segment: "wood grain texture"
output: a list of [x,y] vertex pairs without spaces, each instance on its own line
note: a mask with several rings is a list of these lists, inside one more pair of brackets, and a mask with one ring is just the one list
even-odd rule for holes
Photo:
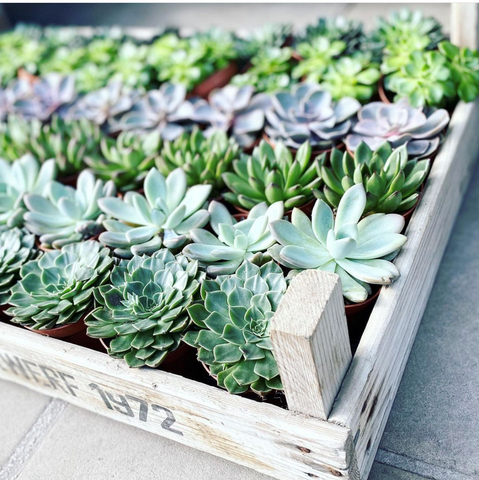
[[423,197],[407,229],[408,241],[395,262],[402,276],[391,286],[382,290],[368,323],[328,421],[350,427],[355,440],[357,461],[362,478],[366,479],[370,469],[395,396],[446,245],[479,152],[478,132],[479,128],[479,102],[469,104],[459,104],[453,116],[445,143],[434,162]]
[[479,23],[478,4],[470,2],[472,3],[453,3],[451,6],[451,41],[453,44],[474,49],[478,48],[478,35]]
[[273,319],[271,327],[271,338],[275,355],[279,368],[289,409],[293,411],[326,420],[352,357],[340,279],[335,274],[313,270],[301,272],[295,277],[288,289]]
[[47,395],[60,398],[86,409],[236,462],[279,479],[294,480],[317,478],[324,480],[331,480],[339,476],[348,477],[348,472],[356,467],[352,463],[352,440],[348,429],[288,411],[275,406],[228,394],[226,391],[159,370],[128,368],[123,361],[112,359],[105,354],[32,333],[18,327],[0,323],[0,378],[14,381]]

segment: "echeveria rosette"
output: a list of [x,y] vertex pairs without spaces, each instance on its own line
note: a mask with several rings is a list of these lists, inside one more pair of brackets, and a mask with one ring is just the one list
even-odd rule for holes
[[20,273],[21,278],[11,290],[12,294],[7,303],[13,306],[5,312],[11,317],[11,321],[35,330],[47,330],[75,323],[81,319],[93,306],[94,290],[108,280],[113,263],[113,259],[109,255],[109,249],[103,247],[97,242],[90,240],[85,242],[70,244],[59,250],[54,250],[43,253],[38,259],[32,260],[22,266]]
[[252,57],[261,49],[274,47],[279,48],[283,46],[287,40],[292,34],[292,24],[287,24],[267,23],[262,26],[253,30],[245,31],[241,30],[237,32],[237,36],[236,49],[239,53],[240,57],[248,59]]
[[263,128],[265,120],[265,112],[271,104],[269,95],[262,93],[255,94],[254,86],[248,85],[240,87],[233,85],[228,85],[223,88],[214,90],[210,94],[207,102],[199,102],[195,107],[195,111],[192,120],[198,123],[208,125],[204,135],[208,136],[217,130],[229,133],[240,146],[245,148],[252,145]]
[[199,272],[197,262],[192,262],[182,255],[175,256],[166,249],[161,249],[150,256],[134,256],[130,261],[122,260],[119,265],[114,267],[109,281],[96,290],[95,295],[98,307],[85,319],[88,335],[93,338],[112,339],[109,345],[108,352],[112,357],[124,359],[130,367],[140,367],[145,366],[156,368],[163,362],[166,356],[180,345],[181,336],[192,323],[186,309],[195,301],[204,273]]
[[229,393],[240,394],[250,390],[262,396],[274,390],[282,390],[282,385],[277,364],[273,355],[270,337],[270,323],[286,289],[286,282],[280,267],[273,262],[269,262],[259,267],[245,260],[234,275],[218,277],[214,280],[204,280],[201,290],[203,302],[190,306],[187,311],[200,331],[189,331],[183,338],[184,342],[198,349],[198,360],[204,363],[217,381],[219,386],[227,389]]
[[358,148],[361,142],[365,143],[373,150],[377,150],[384,142],[388,142],[394,149],[407,143],[408,156],[422,158],[427,157],[436,151],[439,146],[442,132],[447,126],[450,120],[449,113],[444,109],[440,109],[429,112],[421,108],[415,108],[410,105],[407,99],[403,99],[390,105],[380,102],[373,102],[364,106],[358,113],[358,121],[354,126],[351,133],[346,137],[345,142],[348,149],[353,152]]
[[439,50],[447,59],[452,79],[456,85],[457,93],[460,99],[466,102],[470,102],[476,99],[479,95],[479,54],[477,50],[470,50],[468,47],[460,48],[445,41],[439,44]]
[[426,52],[416,51],[411,54],[409,61],[397,71],[392,74],[385,77],[384,83],[386,90],[396,93],[395,100],[403,98],[408,98],[410,103],[413,107],[422,107],[426,106],[437,107],[442,106],[446,103],[447,99],[454,98],[458,95],[455,88],[454,82],[451,78],[451,72],[447,65],[446,59],[440,52],[436,51]]
[[24,198],[27,193],[33,194],[44,195],[48,184],[56,177],[56,169],[54,160],[48,160],[41,165],[32,155],[25,155],[11,164],[0,158],[0,229],[6,227],[10,228],[23,225],[23,216],[26,210]]
[[165,83],[157,90],[151,90],[147,92],[133,105],[131,109],[119,117],[117,121],[110,128],[115,131],[133,131],[137,133],[146,133],[155,130],[161,132],[161,137],[166,140],[173,140],[183,133],[185,129],[185,123],[190,119],[194,112],[194,107],[189,101],[185,100],[186,96],[186,90],[185,86],[181,84],[175,85],[169,83]]
[[266,111],[267,125],[265,129],[266,134],[275,142],[281,140],[288,146],[297,149],[304,143],[308,141],[314,150],[328,149],[336,142],[342,141],[350,131],[352,124],[352,119],[361,107],[359,101],[353,98],[346,97],[334,104],[330,93],[322,90],[318,85],[303,83],[293,86],[290,92],[279,92],[271,97],[272,109]]
[[366,191],[367,199],[364,214],[373,213],[402,213],[408,211],[417,203],[419,196],[418,191],[426,178],[430,167],[430,160],[409,160],[406,145],[401,146],[393,151],[390,145],[386,142],[373,153],[365,143],[360,144],[353,157],[348,153],[333,149],[329,158],[329,166],[327,154],[323,154],[321,159],[319,173],[325,185],[315,191],[315,196],[323,200],[333,208],[337,208],[343,196],[347,190],[356,184],[363,184]]
[[152,168],[146,177],[143,185],[145,195],[131,191],[127,192],[122,199],[111,197],[99,199],[98,203],[102,211],[112,218],[102,222],[107,231],[102,233],[99,238],[100,242],[114,250],[115,255],[124,258],[130,258],[135,255],[151,254],[160,249],[162,245],[171,249],[176,249],[182,247],[190,237],[192,229],[203,227],[209,221],[209,213],[204,207],[211,191],[211,185],[196,185],[187,189],[187,178],[183,170],[177,169],[172,172],[165,178],[156,168]]
[[229,138],[224,131],[217,131],[207,137],[195,126],[191,133],[186,132],[172,142],[166,142],[156,158],[156,165],[161,174],[166,176],[177,168],[181,168],[187,176],[187,185],[192,186],[202,184],[212,185],[214,191],[218,193],[224,186],[222,178],[223,173],[231,170],[233,160],[239,156],[239,147],[233,138]]
[[283,202],[277,202],[268,207],[266,203],[261,203],[252,208],[246,219],[237,222],[224,205],[213,200],[208,207],[211,216],[210,225],[215,234],[203,229],[192,229],[190,235],[193,242],[185,247],[182,253],[191,259],[198,260],[201,268],[205,269],[209,276],[226,275],[234,273],[244,260],[260,265],[272,259],[266,252],[275,242],[269,228],[271,222],[283,217],[284,207]]
[[404,229],[405,220],[401,215],[381,213],[370,215],[361,220],[366,204],[366,194],[363,184],[358,184],[348,189],[340,201],[335,218],[332,210],[323,200],[318,200],[314,207],[311,220],[300,209],[294,209],[291,222],[280,220],[271,223],[270,228],[272,234],[279,243],[269,249],[270,255],[279,263],[296,271],[307,269],[316,269],[336,273],[340,277],[345,298],[354,303],[365,301],[371,292],[370,284],[387,285],[399,277],[399,272],[393,263],[383,258],[400,249],[408,239],[399,233]]
[[283,201],[285,210],[288,211],[295,207],[300,207],[313,198],[313,189],[319,186],[321,180],[317,172],[319,166],[316,159],[311,160],[311,147],[307,141],[298,150],[293,161],[293,156],[281,141],[273,149],[266,141],[261,141],[259,146],[255,147],[252,155],[243,155],[233,162],[234,172],[223,173],[223,178],[229,190],[222,195],[229,203],[248,210],[260,203],[265,202],[268,206],[279,201]]
[[112,181],[104,182],[96,178],[90,170],[84,170],[78,177],[76,189],[54,181],[49,183],[43,195],[33,194],[27,194],[24,200],[28,211],[24,214],[25,226],[28,230],[38,236],[41,246],[48,249],[52,248],[59,249],[68,244],[82,241],[95,237],[104,230],[102,223],[105,217],[98,205],[99,198],[116,196],[116,188]]
[[17,228],[0,230],[0,307],[6,304],[10,295],[10,289],[17,282],[20,275],[20,269],[26,262],[34,257],[36,253],[34,246],[35,242],[34,235],[24,230]]
[[108,137],[102,138],[100,144],[101,154],[94,156],[85,156],[85,162],[99,178],[106,181],[111,179],[120,191],[134,190],[139,188],[150,169],[155,166],[155,161],[162,146],[161,133],[155,130],[144,135],[138,135],[133,132],[121,132],[115,140]]

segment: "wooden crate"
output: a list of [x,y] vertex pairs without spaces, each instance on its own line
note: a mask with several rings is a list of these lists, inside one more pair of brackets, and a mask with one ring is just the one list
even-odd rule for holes
[[[289,410],[229,394],[225,391],[159,370],[129,368],[122,362],[95,351],[38,335],[5,323],[0,323],[0,378],[11,380],[45,394],[60,398],[86,409],[236,462],[276,478],[286,480],[343,478],[354,480],[367,478],[444,251],[479,151],[479,102],[471,104],[459,104],[453,115],[445,142],[433,165],[425,193],[407,229],[408,242],[395,262],[403,275],[390,287],[382,289],[354,357],[351,356],[341,288],[337,275],[315,271],[304,272],[296,278],[287,292],[273,321],[272,342],[284,384]],[[452,34],[457,43],[476,43],[475,28],[467,35],[459,26],[469,24],[477,11],[477,6],[463,4],[455,7],[456,28]]]

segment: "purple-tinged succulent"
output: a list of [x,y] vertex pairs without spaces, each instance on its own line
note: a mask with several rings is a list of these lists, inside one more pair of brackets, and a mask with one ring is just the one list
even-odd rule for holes
[[346,143],[349,150],[354,152],[363,141],[373,150],[377,150],[384,142],[389,142],[394,149],[406,143],[409,156],[421,158],[431,155],[439,147],[441,133],[448,124],[450,119],[448,112],[444,109],[432,110],[430,113],[422,108],[415,108],[410,106],[407,99],[402,99],[396,103],[390,104],[379,102],[373,102],[364,106],[358,114],[359,121],[353,128],[353,133],[347,136]]
[[267,126],[265,128],[266,134],[274,141],[282,140],[287,146],[297,149],[308,140],[314,150],[329,149],[336,142],[343,140],[349,132],[352,124],[351,119],[362,106],[355,98],[345,97],[334,104],[330,93],[322,90],[317,84],[300,83],[292,87],[291,92],[279,92],[271,96],[272,108],[266,111]]
[[114,126],[114,131],[134,131],[140,133],[145,133],[156,130],[160,132],[163,139],[170,141],[176,139],[185,129],[185,124],[191,121],[194,112],[194,108],[192,103],[186,100],[186,87],[180,84],[176,85],[166,83],[161,86],[159,90],[150,90],[137,101],[130,110],[121,116]]
[[248,147],[252,145],[263,128],[265,120],[265,112],[271,105],[270,96],[261,93],[254,95],[254,86],[249,86],[238,87],[231,84],[223,88],[214,90],[209,96],[208,102],[196,102],[195,111],[193,118],[194,122],[210,124],[205,133],[206,136],[218,130],[230,133],[237,143],[242,147]]

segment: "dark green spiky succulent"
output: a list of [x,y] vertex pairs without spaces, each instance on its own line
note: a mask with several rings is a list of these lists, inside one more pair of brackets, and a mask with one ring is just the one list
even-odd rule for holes
[[85,119],[77,120],[63,120],[58,117],[53,118],[51,124],[43,125],[40,121],[35,119],[27,121],[18,117],[9,116],[7,123],[3,124],[0,130],[0,157],[12,161],[27,153],[31,153],[42,162],[50,159],[54,159],[61,176],[78,173],[84,165],[84,159],[85,155],[94,156],[99,154],[99,144],[103,135],[97,125]]
[[188,185],[211,184],[215,190],[221,189],[224,185],[222,178],[223,173],[230,170],[234,159],[239,157],[239,147],[233,139],[229,139],[225,132],[217,131],[207,139],[199,129],[195,128],[192,133],[185,133],[172,142],[165,142],[160,154],[156,159],[156,165],[161,173],[166,176],[178,167],[182,168],[186,173]]
[[100,143],[101,151],[101,155],[89,156],[85,157],[85,162],[99,178],[105,181],[111,179],[121,191],[127,191],[137,189],[142,183],[150,169],[154,166],[156,157],[159,153],[162,142],[159,131],[153,131],[144,135],[140,135],[133,132],[122,132],[115,140],[106,137],[102,138]]
[[21,280],[11,289],[12,294],[7,302],[13,306],[5,312],[12,317],[11,321],[36,330],[46,330],[78,322],[89,310],[93,304],[93,294],[95,289],[107,281],[113,262],[108,248],[102,246],[97,242],[91,240],[80,243],[70,244],[59,250],[47,251],[42,256],[23,265],[20,271]]
[[325,153],[321,156],[319,173],[324,183],[323,188],[314,190],[315,196],[321,199],[334,208],[338,207],[341,199],[347,190],[356,184],[362,183],[366,189],[367,199],[364,214],[377,213],[405,212],[414,206],[418,199],[419,195],[418,191],[425,179],[430,167],[430,160],[408,160],[407,146],[403,145],[393,151],[389,143],[385,143],[373,153],[365,143],[361,143],[355,152],[353,157],[347,152],[343,153],[335,149],[331,152],[330,161],[330,166],[327,166],[327,157]]
[[244,393],[250,389],[260,395],[266,394],[273,390],[282,390],[282,386],[276,361],[273,356],[270,338],[270,323],[286,289],[286,283],[281,268],[272,261],[259,268],[246,260],[234,275],[217,277],[216,280],[204,280],[201,290],[203,303],[193,305],[188,308],[189,315],[200,330],[187,332],[183,339],[187,344],[198,348],[198,359],[207,366],[211,374],[216,377],[219,385],[234,394]]
[[130,367],[158,367],[168,354],[179,346],[182,334],[191,323],[186,310],[194,301],[204,275],[198,271],[197,261],[190,261],[183,255],[175,256],[165,248],[150,256],[134,256],[130,261],[122,260],[120,264],[113,269],[109,283],[102,286],[95,292],[95,298],[100,306],[89,315],[85,322],[88,326],[87,335],[96,338],[114,338],[110,343],[108,352],[112,357],[124,359]]
[[270,205],[278,201],[283,201],[286,210],[304,205],[313,198],[312,189],[318,186],[320,182],[317,172],[317,160],[311,160],[311,147],[308,141],[299,148],[294,160],[291,153],[282,142],[278,142],[274,150],[267,142],[263,141],[255,148],[251,156],[242,155],[240,159],[233,162],[234,172],[223,173],[223,178],[230,191],[223,194],[224,198],[232,204],[249,210],[263,201]]
[[5,305],[10,297],[10,289],[16,282],[19,276],[21,267],[30,259],[34,257],[35,251],[34,246],[35,240],[35,236],[24,230],[17,228],[0,230],[0,306]]

